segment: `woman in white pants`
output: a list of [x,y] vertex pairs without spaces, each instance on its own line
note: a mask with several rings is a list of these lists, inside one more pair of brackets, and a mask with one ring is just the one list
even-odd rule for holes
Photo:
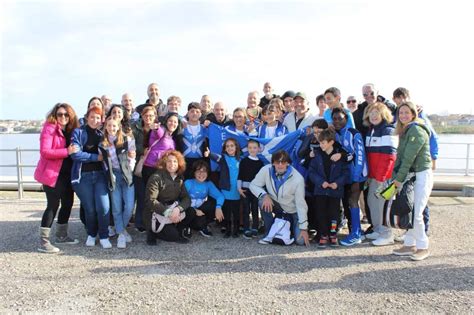
[[433,185],[433,177],[431,167],[431,162],[429,142],[430,133],[428,128],[424,125],[423,121],[418,119],[416,107],[412,102],[405,102],[400,105],[397,111],[397,120],[396,131],[399,135],[399,145],[394,170],[392,177],[397,188],[401,188],[409,172],[414,172],[416,177],[414,192],[414,217],[413,228],[407,231],[405,236],[404,245],[399,249],[393,251],[393,255],[404,256],[409,256],[413,260],[423,260],[429,256],[429,241],[425,232],[425,228],[423,218],[423,211],[427,204]]

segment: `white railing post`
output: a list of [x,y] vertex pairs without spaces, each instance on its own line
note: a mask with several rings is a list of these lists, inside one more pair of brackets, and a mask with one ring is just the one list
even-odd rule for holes
[[17,147],[16,150],[16,162],[17,176],[18,194],[18,198],[21,199],[23,198],[23,182],[21,164],[21,151],[20,147]]
[[468,143],[467,144],[467,152],[466,161],[465,176],[468,176],[469,174],[469,169],[470,153],[470,145],[472,144]]

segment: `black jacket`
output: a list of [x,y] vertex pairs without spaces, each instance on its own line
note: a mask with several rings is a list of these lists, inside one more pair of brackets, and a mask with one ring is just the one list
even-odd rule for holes
[[[365,110],[368,106],[368,104],[365,100],[363,103],[359,104],[357,110],[352,114],[353,116],[354,121],[356,129],[361,133],[363,139],[365,139],[366,135],[367,135],[369,128],[363,125],[363,118]],[[380,95],[377,97],[377,101],[380,102],[384,103],[391,112],[394,117],[395,117],[396,111],[396,105],[392,103],[387,99]]]

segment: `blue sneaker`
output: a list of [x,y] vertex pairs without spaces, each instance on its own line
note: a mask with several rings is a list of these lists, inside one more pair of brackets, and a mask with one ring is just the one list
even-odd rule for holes
[[252,234],[251,230],[245,230],[243,234],[243,237],[246,239],[252,239]]
[[362,243],[361,235],[360,216],[360,209],[358,208],[351,208],[351,233],[346,237],[342,240],[340,242],[341,245],[346,246],[351,246]]
[[257,237],[258,235],[258,230],[256,229],[251,229],[250,232],[251,230],[252,237]]
[[362,241],[360,236],[356,235],[355,235],[351,233],[347,237],[342,240],[340,240],[340,244],[344,246],[352,246],[358,244],[360,244]]

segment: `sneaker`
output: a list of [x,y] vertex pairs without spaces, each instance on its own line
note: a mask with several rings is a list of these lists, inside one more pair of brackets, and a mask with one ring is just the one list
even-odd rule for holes
[[112,244],[110,242],[108,238],[104,239],[100,239],[100,243],[103,249],[108,249],[112,248]]
[[96,238],[89,235],[88,235],[85,245],[89,247],[91,247],[95,246],[96,240]]
[[232,237],[234,238],[238,238],[239,236],[239,231],[236,231],[232,233]]
[[340,241],[340,244],[344,246],[352,246],[358,244],[360,244],[362,242],[361,238],[357,236],[352,236],[350,235],[344,239]]
[[430,253],[428,249],[418,249],[417,251],[410,256],[410,259],[414,261],[420,261],[426,259],[428,256],[429,258]]
[[116,234],[115,227],[113,226],[108,226],[108,236],[110,237],[114,237]]
[[192,236],[191,228],[189,227],[182,229],[182,237],[189,240]]
[[402,234],[402,235],[394,237],[394,241],[396,242],[403,243],[405,239],[405,234]]
[[66,237],[56,237],[56,241],[55,239],[56,244],[64,244],[75,245],[79,243],[79,240],[70,238],[69,236],[64,236]]
[[117,241],[117,248],[121,248],[122,249],[126,248],[126,244],[127,242],[125,234],[121,233],[122,234],[119,234]]
[[328,242],[328,237],[326,236],[321,236],[321,237],[318,244],[318,248],[323,249],[327,248]]
[[153,232],[149,231],[147,233],[146,244],[150,246],[156,246],[157,244],[156,236]]
[[230,238],[231,234],[231,232],[229,231],[227,231],[225,232],[223,237],[226,238]]
[[380,234],[379,233],[374,231],[375,232],[370,233],[365,235],[365,238],[371,240],[375,240],[379,238],[380,236]]
[[416,247],[414,246],[403,246],[400,248],[392,251],[393,256],[394,255],[401,256],[410,256],[416,253]]
[[261,239],[257,242],[260,244],[265,245],[269,245],[270,243],[269,241],[264,238],[262,239]]
[[142,233],[146,232],[146,229],[142,227],[135,227],[135,230],[140,233]]
[[251,230],[252,237],[257,237],[258,233],[258,230],[256,229],[251,229],[250,232]]
[[393,237],[380,237],[375,240],[371,241],[372,245],[377,246],[383,246],[390,245],[394,244],[394,240]]
[[337,247],[339,246],[338,239],[336,235],[332,235],[334,236],[330,236],[330,246],[333,247]]
[[253,236],[252,231],[248,230],[246,230],[245,232],[244,230],[243,237],[246,239],[252,239]]
[[209,231],[208,227],[205,227],[205,228],[199,231],[202,236],[209,238],[213,236],[212,232],[210,231]]
[[224,234],[227,232],[227,228],[223,226],[221,228],[221,233]]
[[123,234],[125,237],[127,243],[131,243],[133,239],[132,238],[130,234],[129,234],[127,230],[125,230],[124,229]]

